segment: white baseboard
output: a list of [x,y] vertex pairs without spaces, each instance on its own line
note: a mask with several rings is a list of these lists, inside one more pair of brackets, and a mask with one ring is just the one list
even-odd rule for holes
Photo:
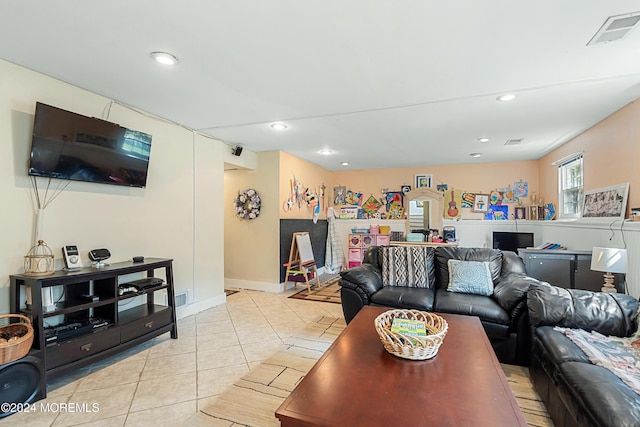
[[[285,291],[285,283],[276,283],[252,281],[246,280],[225,278],[225,287],[242,289],[262,291],[274,293],[281,293]],[[286,290],[291,289],[296,285],[292,282],[286,282]],[[318,275],[324,274],[324,267],[318,267]],[[304,283],[302,283],[303,287]]]
[[227,303],[226,302],[226,295],[223,291],[223,293],[207,299],[202,301],[200,301],[181,307],[176,310],[176,318],[181,319],[191,315],[196,314],[213,307]]
[[225,287],[243,289],[262,291],[274,293],[280,293],[284,291],[284,287],[282,283],[274,283],[254,281],[234,279],[225,278]]

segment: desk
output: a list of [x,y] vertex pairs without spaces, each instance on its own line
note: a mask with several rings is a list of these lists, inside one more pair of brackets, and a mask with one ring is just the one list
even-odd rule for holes
[[[591,251],[519,249],[518,254],[524,261],[527,274],[537,279],[548,282],[555,286],[571,289],[581,289],[600,292],[604,282],[603,273],[591,270]],[[615,274],[615,282],[618,292],[624,293],[624,274]]]

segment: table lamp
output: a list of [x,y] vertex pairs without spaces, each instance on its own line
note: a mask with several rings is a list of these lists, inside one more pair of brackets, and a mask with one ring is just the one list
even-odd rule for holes
[[604,277],[604,284],[600,291],[605,292],[618,292],[614,284],[614,277],[613,273],[627,273],[627,253],[626,249],[593,247],[591,265],[591,270],[605,272]]

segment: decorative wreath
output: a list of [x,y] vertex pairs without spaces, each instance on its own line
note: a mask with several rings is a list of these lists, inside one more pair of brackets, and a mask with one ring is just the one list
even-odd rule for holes
[[248,189],[239,192],[237,197],[234,200],[235,211],[237,216],[242,219],[254,219],[258,217],[260,213],[261,203],[260,197],[256,191],[252,189]]

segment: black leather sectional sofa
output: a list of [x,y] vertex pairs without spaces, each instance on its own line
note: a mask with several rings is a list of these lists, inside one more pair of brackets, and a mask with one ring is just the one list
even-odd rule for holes
[[627,337],[634,333],[638,326],[638,301],[630,296],[618,293],[606,293],[564,289],[544,284],[533,286],[528,293],[528,309],[532,332],[532,349],[530,372],[533,383],[557,427],[591,426],[606,427],[640,426],[640,396],[609,370],[591,363],[586,354],[562,332],[555,330],[553,326],[597,332],[607,336]]
[[[526,275],[523,261],[513,252],[484,248],[441,247],[429,248],[427,257],[428,287],[424,288],[396,286],[383,286],[381,258],[378,247],[373,247],[366,253],[362,265],[342,272],[340,281],[343,312],[347,323],[351,320],[364,305],[378,305],[396,308],[415,309],[436,312],[478,316],[479,317],[498,358],[503,363],[527,365],[530,348],[530,331],[527,315],[526,295],[530,285],[541,282]],[[488,296],[447,291],[449,279],[448,259],[488,262],[494,287],[493,294]]]

